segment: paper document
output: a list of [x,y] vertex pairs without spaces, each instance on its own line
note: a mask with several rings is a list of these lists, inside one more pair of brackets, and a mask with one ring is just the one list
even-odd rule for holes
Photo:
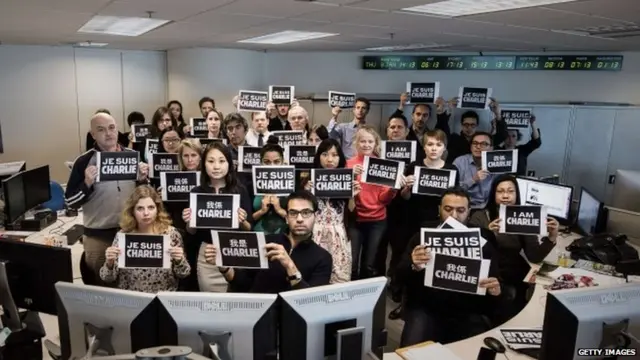
[[441,344],[436,343],[431,345],[419,347],[414,347],[409,349],[401,354],[400,356],[406,360],[423,360],[427,359],[450,360],[463,360],[456,355],[450,350]]

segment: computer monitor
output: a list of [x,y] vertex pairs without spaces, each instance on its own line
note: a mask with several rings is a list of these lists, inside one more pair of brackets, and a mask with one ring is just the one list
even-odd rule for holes
[[164,345],[173,345],[188,346],[197,354],[221,360],[253,359],[257,360],[276,359],[277,341],[277,295],[272,294],[210,293],[162,292],[157,295],[161,305],[159,318],[160,342]]
[[55,285],[57,293],[58,321],[62,359],[78,359],[88,354],[99,356],[134,353],[139,350],[159,346],[158,339],[158,304],[155,294],[145,293],[111,288],[60,282]]
[[611,203],[611,207],[636,212],[640,212],[640,171],[624,170],[617,170],[615,174],[615,180],[612,192]]
[[[279,360],[323,360],[327,357],[348,358],[356,360],[352,354],[365,354],[364,358],[382,358],[382,346],[386,345],[385,314],[386,299],[384,294],[387,281],[386,277],[374,278],[280,293],[281,303],[280,338],[287,341],[279,341]],[[337,354],[339,342],[341,353]],[[361,328],[365,328],[362,336]]]
[[49,166],[47,165],[28,170],[22,173],[26,197],[26,206],[27,210],[33,209],[50,200],[51,196],[50,177]]
[[73,282],[72,262],[71,249],[62,247],[55,247],[7,239],[0,239],[0,260],[6,264],[8,284],[17,307],[33,311],[56,315],[57,311],[55,299],[55,283],[60,282]]
[[555,184],[523,177],[517,178],[521,201],[521,205],[541,205],[546,207],[548,215],[557,218],[561,223],[568,224],[571,220],[571,206],[573,194],[573,187],[565,185]]
[[3,194],[5,205],[4,211],[5,217],[5,225],[14,223],[22,218],[28,209],[26,206],[26,195],[24,183],[24,179],[21,173],[17,173],[2,181]]
[[14,161],[16,162],[0,163],[0,180],[3,180],[20,172],[26,170],[26,161]]
[[588,354],[591,356],[580,356],[579,349],[594,349],[615,348],[619,339],[624,347],[638,349],[640,345],[637,341],[640,334],[640,283],[628,283],[609,287],[593,287],[553,291],[548,293],[546,302],[543,329],[542,343],[538,360],[552,360],[601,359],[605,358],[605,354]]
[[605,231],[607,218],[607,211],[604,206],[604,203],[600,201],[583,187],[581,187],[580,199],[576,222],[578,231],[584,235],[588,235],[599,234]]

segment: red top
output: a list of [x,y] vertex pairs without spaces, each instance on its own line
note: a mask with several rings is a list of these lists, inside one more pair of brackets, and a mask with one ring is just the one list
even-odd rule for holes
[[[365,183],[361,183],[361,192],[355,198],[355,208],[357,216],[357,220],[362,222],[373,221],[378,221],[386,219],[386,206],[392,201],[398,191],[392,188]],[[348,168],[353,168],[357,164],[362,165],[364,160],[364,156],[359,155],[347,160],[346,164]],[[361,176],[359,174],[356,179],[356,180],[360,181]]]

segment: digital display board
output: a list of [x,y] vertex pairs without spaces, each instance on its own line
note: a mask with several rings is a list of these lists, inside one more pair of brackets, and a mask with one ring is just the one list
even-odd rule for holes
[[390,55],[388,56],[363,56],[362,68],[366,70],[549,70],[600,71],[621,71],[623,62],[623,56],[617,55],[536,55],[514,56],[433,56]]

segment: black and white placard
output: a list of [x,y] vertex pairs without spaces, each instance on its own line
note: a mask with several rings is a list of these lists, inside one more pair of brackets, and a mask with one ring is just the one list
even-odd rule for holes
[[160,182],[162,198],[163,201],[168,201],[172,202],[179,201],[185,202],[189,201],[189,192],[195,187],[200,185],[200,172],[196,171],[180,171],[176,172],[160,172]]
[[266,256],[265,243],[265,237],[263,232],[218,231],[211,231],[212,239],[212,243],[217,250],[216,257],[216,266],[224,267],[262,269],[268,268],[268,260]]
[[[443,223],[438,226],[438,229],[447,229],[466,230],[469,228],[454,218],[450,216],[448,216]],[[481,235],[480,241],[480,245],[481,249],[485,245],[487,241],[483,236],[482,238],[482,233],[480,233]]]
[[194,137],[200,138],[207,137],[209,132],[207,123],[206,118],[198,117],[196,118],[190,118],[190,123],[189,123],[191,127],[190,134],[193,138]]
[[202,147],[204,148],[210,144],[216,142],[220,142],[225,145],[227,145],[227,139],[223,138],[200,138],[198,139]]
[[274,131],[270,132],[270,136],[274,136],[278,138],[278,144],[283,148],[289,145],[302,145],[306,144],[306,139],[303,131],[299,130],[284,130],[280,131]]
[[416,194],[432,196],[440,196],[449,188],[455,186],[456,176],[457,171],[446,169],[435,169],[418,166],[414,167],[414,182],[411,193]]
[[133,124],[135,125],[131,125],[132,141],[133,142],[137,143],[138,142],[143,142],[151,136],[151,131],[152,125],[150,124]]
[[483,260],[433,253],[432,252],[431,259],[427,264],[425,268],[425,273],[424,286],[446,290],[466,293],[480,295],[486,295],[486,289],[479,286],[479,281],[488,277],[490,260],[481,259]]
[[267,107],[269,97],[268,92],[258,91],[244,90],[240,90],[238,96],[237,107],[237,111],[265,111]]
[[461,87],[460,86],[459,95],[458,108],[469,109],[489,109],[490,99],[492,95],[492,88]]
[[311,169],[310,174],[313,185],[311,192],[319,198],[345,199],[349,199],[353,198],[353,183],[355,176],[352,169],[346,168],[337,168],[335,169]]
[[529,348],[540,348],[542,343],[542,338],[543,330],[539,328],[500,328],[501,337],[502,337],[507,346],[515,350]]
[[439,96],[440,82],[416,83],[411,82],[407,82],[406,90],[409,95],[409,103],[414,104],[429,104],[434,103]]
[[425,228],[421,228],[421,244],[430,249],[432,253],[438,253],[446,255],[464,257],[475,259],[482,259],[482,244],[480,230],[479,228],[453,229],[439,228],[441,229]]
[[393,140],[381,141],[381,158],[386,159],[400,161],[404,162],[408,164],[416,160],[417,141],[406,140],[402,141]]
[[150,169],[149,177],[154,178],[159,178],[162,172],[171,172],[180,171],[179,155],[172,153],[154,153],[149,160],[149,171]]
[[342,109],[350,109],[355,107],[356,93],[339,92],[335,91],[328,91],[328,101],[331,108],[338,106]]
[[287,145],[285,148],[284,156],[289,165],[292,165],[296,167],[296,169],[309,169],[313,168],[314,160],[316,152],[317,147],[313,145]]
[[509,129],[526,129],[530,126],[530,122],[531,114],[532,113],[531,109],[501,109],[500,115],[502,119],[505,123]]
[[500,223],[500,229],[499,233],[533,235],[547,236],[548,232],[546,224],[547,220],[546,208],[542,206],[528,205],[500,205],[499,213]]
[[262,166],[254,166],[252,169],[253,185],[254,195],[267,195],[286,196],[295,191],[295,166]]
[[400,161],[390,160],[373,157],[365,156],[362,166],[363,168],[363,172],[361,176],[361,181],[367,183],[399,189],[401,188],[402,178],[404,171],[405,163]]
[[146,139],[145,150],[145,159],[151,159],[152,155],[158,152],[159,143],[159,139]]
[[169,252],[171,241],[169,235],[128,234],[124,233],[118,233],[118,247],[121,251],[118,261],[118,268],[162,268],[169,269],[171,266],[171,258]]
[[258,147],[246,146],[238,146],[238,159],[242,159],[238,163],[237,171],[242,172],[251,172],[253,167],[261,164],[260,152],[262,148]]
[[96,152],[96,165],[98,168],[96,182],[116,181],[137,180],[139,167],[139,153],[134,151],[119,151],[115,152]]
[[482,151],[482,159],[481,168],[491,173],[516,173],[518,164],[518,149],[504,150]]
[[295,97],[295,87],[291,86],[271,85],[269,88],[268,96],[269,94],[269,99],[273,104],[280,105],[278,104],[288,105],[292,104]]
[[191,211],[191,216],[189,224],[190,228],[222,228],[235,229],[239,227],[239,222],[238,211],[240,204],[240,194],[216,194],[190,193],[189,200],[189,207]]

